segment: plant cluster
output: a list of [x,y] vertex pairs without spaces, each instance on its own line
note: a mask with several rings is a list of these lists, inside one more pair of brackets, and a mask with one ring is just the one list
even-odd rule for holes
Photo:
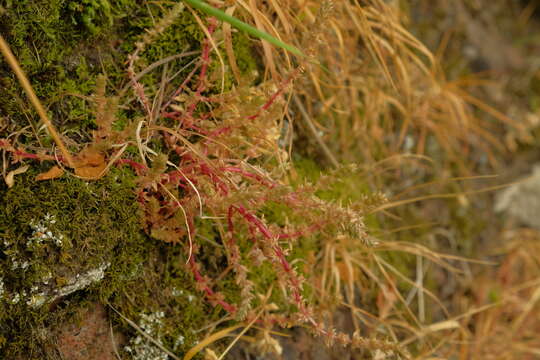
[[[317,246],[334,237],[346,236],[356,240],[359,247],[370,245],[360,213],[316,198],[314,186],[299,186],[294,188],[286,184],[285,176],[289,166],[286,152],[279,146],[281,121],[284,104],[283,94],[300,73],[299,69],[295,70],[276,86],[271,82],[254,86],[241,86],[228,92],[217,94],[213,93],[210,68],[212,59],[212,37],[203,42],[196,81],[191,80],[197,72],[192,72],[169,101],[165,100],[156,115],[142,85],[135,80],[137,55],[155,34],[151,30],[137,46],[137,50],[130,58],[129,73],[135,93],[146,114],[145,119],[139,122],[136,135],[140,161],[119,160],[130,165],[138,174],[138,198],[144,210],[143,227],[152,238],[184,246],[186,267],[192,274],[198,288],[212,305],[221,307],[238,320],[258,320],[267,326],[307,324],[315,334],[322,336],[330,343],[337,342],[345,345],[364,344],[367,340],[357,336],[353,338],[326,327],[305,297],[307,283],[298,263],[293,265],[294,250],[305,239],[316,238]],[[229,272],[233,272],[241,301],[233,304],[216,287],[215,280],[205,274],[205,265],[198,261],[202,245],[197,239],[197,223],[214,220],[225,262],[220,277]],[[273,281],[270,285],[280,292],[288,308],[257,316],[254,305],[261,294],[261,284],[256,284],[254,270],[266,266],[271,268]],[[265,210],[272,204],[279,204],[284,214],[272,222],[264,218]],[[216,28],[216,19],[210,18],[205,32],[211,37]],[[373,347],[397,348],[386,343],[372,340]],[[161,153],[156,152],[150,144],[157,141],[163,149]],[[166,17],[156,28],[170,21]],[[164,126],[159,118],[168,120]],[[333,217],[324,217],[331,212]]]
[[[303,326],[332,344],[347,345],[401,358],[407,356],[398,343],[408,344],[435,332],[455,329],[455,322],[425,327],[427,297],[446,315],[445,305],[424,286],[423,258],[442,266],[450,272],[457,270],[445,262],[458,259],[437,254],[417,244],[374,240],[365,223],[379,227],[375,214],[422,198],[401,199],[416,188],[397,193],[391,205],[383,194],[369,192],[380,173],[399,168],[400,161],[379,160],[403,152],[420,160],[431,154],[442,169],[455,167],[461,172],[470,170],[461,150],[480,149],[484,160],[496,164],[494,149],[504,151],[491,134],[503,125],[520,133],[520,125],[464,91],[466,81],[445,79],[437,58],[402,26],[403,13],[384,1],[289,1],[285,12],[278,1],[212,2],[213,7],[198,0],[189,0],[172,5],[157,5],[166,10],[134,41],[120,46],[129,52],[122,69],[126,83],[116,92],[109,90],[117,77],[97,76],[93,95],[79,97],[91,105],[92,121],[81,127],[77,136],[56,130],[21,71],[15,70],[52,138],[31,140],[19,129],[8,129],[0,145],[5,160],[4,175],[7,186],[19,192],[18,181],[75,181],[86,186],[116,177],[130,183],[131,212],[136,205],[140,229],[162,247],[152,248],[152,254],[129,263],[130,270],[114,281],[130,280],[162,270],[165,288],[156,303],[112,293],[123,287],[113,284],[98,293],[101,300],[123,297],[144,308],[129,309],[130,316],[139,316],[141,321],[129,323],[142,334],[132,339],[128,348],[134,357],[166,356],[162,348],[146,348],[148,334],[158,343],[174,344],[173,352],[194,345],[194,332],[172,332],[166,315],[176,310],[158,308],[167,296],[176,304],[191,304],[198,290],[197,307],[213,310],[211,329],[221,328],[226,321],[242,324],[219,330],[186,354],[187,359],[211,342],[240,327],[260,329],[254,348],[279,350],[279,344],[269,337],[273,327]],[[71,244],[70,233],[58,227],[59,213],[44,213],[41,218],[28,218],[25,241],[40,255],[77,254],[82,235]],[[115,13],[107,0],[68,2],[77,24],[81,21],[90,33],[98,34],[99,16],[108,22]],[[235,27],[265,41],[260,48],[266,72],[253,71],[255,66],[242,66]],[[179,40],[170,33],[180,19],[198,49],[164,57],[152,46],[165,38]],[[115,242],[107,246],[108,262],[95,262],[83,269],[99,281],[120,267],[113,254],[122,244]],[[349,308],[355,332],[351,335],[334,329],[332,314],[343,303]],[[320,173],[323,167],[300,157],[315,153],[335,169]],[[498,122],[477,119],[477,109],[490,113]],[[0,276],[0,297],[14,288]],[[408,279],[412,262],[417,261],[417,283]],[[385,189],[405,188],[401,178],[397,185],[384,183]],[[29,265],[21,260],[14,271],[25,272]],[[363,162],[362,167],[341,165],[344,161]],[[291,154],[292,141],[305,148]],[[410,301],[418,299],[418,319]],[[71,278],[65,278],[62,285],[73,289]],[[395,252],[409,253],[392,262]],[[136,269],[144,260],[150,262],[142,271]],[[190,315],[201,325],[200,313]],[[15,56],[7,57],[17,70]],[[15,302],[26,303],[25,294]],[[60,152],[50,148],[54,141]],[[378,316],[368,314],[376,307]],[[93,248],[98,240],[88,241]],[[518,317],[516,328],[524,321]]]
[[[315,309],[319,305],[313,296],[317,261],[307,265],[299,249],[321,246],[331,238],[348,238],[358,248],[366,248],[372,245],[363,225],[361,203],[354,210],[329,201],[323,201],[315,194],[325,183],[289,185],[290,158],[282,143],[283,117],[286,112],[286,97],[294,81],[302,75],[302,66],[297,66],[281,81],[264,81],[255,86],[246,77],[238,87],[223,91],[224,66],[216,66],[217,60],[222,60],[218,48],[218,20],[212,17],[204,20],[193,13],[206,35],[199,58],[193,62],[191,71],[176,90],[166,95],[163,85],[151,94],[141,80],[147,70],[140,66],[140,57],[146,47],[163,33],[185,9],[180,3],[143,36],[128,59],[127,74],[133,94],[131,99],[107,96],[105,76],[98,77],[95,93],[92,97],[96,128],[92,133],[91,142],[77,145],[81,150],[73,157],[43,111],[39,112],[62,153],[58,154],[44,148],[30,151],[14,141],[1,139],[0,146],[11,158],[11,163],[16,164],[26,159],[58,162],[55,166],[37,176],[36,181],[54,181],[71,168],[74,176],[86,180],[96,180],[105,176],[113,166],[129,166],[136,175],[136,197],[141,209],[141,227],[150,237],[182,247],[185,255],[178,259],[191,274],[196,287],[209,303],[224,310],[230,317],[240,321],[258,322],[268,329],[274,326],[306,325],[315,333],[330,343],[398,351],[398,347],[390,342],[337,332],[326,324]],[[130,106],[133,112],[132,120],[120,129],[115,123],[118,106]],[[232,277],[238,292],[236,299],[227,298],[219,287],[219,279]],[[217,262],[212,265],[200,260],[202,254],[209,252],[206,240],[215,244]],[[204,239],[198,234],[201,224],[212,221],[215,234],[214,239]],[[13,179],[23,170],[14,170],[8,174]],[[267,273],[263,278],[257,273],[261,268]],[[31,88],[27,87],[28,96],[35,98]],[[274,306],[266,307],[269,296]],[[272,207],[278,207],[279,211],[273,213]]]

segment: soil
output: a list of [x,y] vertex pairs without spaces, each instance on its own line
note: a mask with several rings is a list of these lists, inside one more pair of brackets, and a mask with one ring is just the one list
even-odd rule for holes
[[117,360],[118,349],[124,345],[125,341],[124,337],[120,334],[113,331],[104,306],[98,303],[93,303],[83,310],[77,315],[79,322],[64,323],[57,331],[57,349],[62,359],[69,360]]

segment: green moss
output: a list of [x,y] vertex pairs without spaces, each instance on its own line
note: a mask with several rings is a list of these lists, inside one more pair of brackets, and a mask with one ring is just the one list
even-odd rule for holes
[[[34,169],[18,177],[13,188],[0,187],[1,202],[0,211],[0,276],[3,282],[3,291],[0,301],[0,337],[4,339],[0,347],[0,358],[11,358],[30,353],[34,358],[47,359],[54,339],[49,333],[93,301],[108,303],[126,317],[137,323],[145,315],[163,311],[166,315],[160,323],[159,334],[164,345],[178,353],[185,353],[201,336],[194,331],[223,316],[223,311],[207,304],[196,289],[191,274],[185,270],[185,253],[181,246],[169,245],[146,238],[140,231],[138,208],[135,198],[133,176],[117,170],[98,182],[87,182],[70,177],[36,183],[33,179],[40,169]],[[106,263],[103,279],[66,296],[55,298],[54,293]],[[231,275],[215,286],[224,291],[228,301],[239,302],[238,289]],[[136,337],[137,333],[116,313],[110,312],[118,331]],[[212,270],[210,254],[215,252],[208,247],[200,258]],[[38,231],[52,234],[39,242],[33,240],[41,235],[36,233],[37,227],[47,227]],[[47,302],[37,305],[32,301],[43,293],[47,294]],[[62,233],[62,244],[54,242]]]
[[[171,5],[158,5],[151,3],[142,6],[137,0],[114,1],[102,0],[68,1],[62,0],[22,0],[8,2],[3,6],[5,11],[0,14],[0,32],[6,39],[31,81],[37,95],[48,107],[54,122],[63,130],[72,129],[67,133],[78,137],[94,125],[93,115],[86,100],[76,95],[91,95],[95,86],[95,80],[99,74],[106,73],[111,88],[120,89],[126,85],[126,61],[128,55],[134,51],[135,44],[147,28],[152,28],[156,20],[164,16]],[[140,70],[154,62],[183,51],[199,49],[204,35],[190,11],[183,11],[173,23],[148,46],[142,54],[138,65]],[[22,106],[30,115],[33,111],[27,104],[26,98],[10,69],[3,64],[0,69],[0,114],[20,124],[27,124],[28,120],[21,108]],[[255,66],[247,35],[234,33],[233,44],[241,71],[251,71]],[[147,88],[148,95],[152,96],[160,83],[161,73],[157,70],[146,75],[141,81]],[[177,87],[191,69],[189,67],[168,84],[169,91]],[[192,60],[193,56],[174,61],[169,64],[169,69],[178,69]],[[227,73],[225,78],[229,89],[232,84],[231,75]],[[213,66],[220,65],[215,61]]]
[[305,182],[316,183],[324,176],[330,179],[325,181],[324,187],[315,194],[322,199],[328,201],[338,201],[346,203],[352,203],[364,200],[365,196],[370,195],[372,191],[363,178],[351,167],[345,167],[331,171],[320,167],[313,159],[303,157],[295,159],[294,164],[297,175],[297,179],[293,180],[293,185],[297,186]]
[[84,0],[80,1],[68,1],[67,8],[71,14],[71,20],[74,24],[83,25],[93,34],[100,32],[102,26],[111,26],[113,23],[113,18],[110,3],[106,0]]
[[[258,80],[255,75],[255,73],[260,64],[257,64],[256,59],[253,55],[249,37],[247,34],[240,32],[235,32],[232,36],[233,49],[238,68],[245,81],[249,82]],[[220,53],[222,56],[225,63],[224,86],[225,91],[231,90],[235,81],[233,74],[229,66],[229,60],[224,43],[220,48]],[[218,58],[214,53],[212,57],[212,62],[210,65],[210,78],[214,77],[213,84],[220,85],[215,87],[215,93],[221,92],[220,84],[221,82],[222,66]]]
[[256,61],[256,57],[254,57],[252,52],[251,39],[245,34],[240,32],[238,33],[234,33],[233,38],[233,48],[237,62],[238,67],[241,72],[246,74],[250,74],[254,71],[259,67]]
[[[5,11],[1,16],[1,24],[0,31],[8,42],[19,61],[31,80],[37,95],[47,103],[55,105],[51,108],[55,119],[62,123],[68,122],[73,109],[81,107],[81,102],[70,98],[66,99],[62,96],[67,91],[77,94],[86,94],[93,86],[93,77],[88,75],[99,73],[100,69],[99,59],[96,55],[99,51],[91,53],[92,44],[98,40],[86,29],[73,21],[64,21],[73,17],[73,12],[70,8],[74,2],[56,1],[18,1],[8,3],[5,7]],[[0,105],[1,111],[17,120],[17,109],[20,105],[13,101],[13,96],[25,99],[9,68],[5,67],[0,70],[0,77],[11,86],[2,90]]]
[[[123,282],[121,292],[115,292],[109,301],[114,307],[126,317],[137,323],[145,315],[163,311],[165,315],[160,322],[159,336],[162,343],[168,348],[180,354],[184,353],[192,347],[201,335],[194,332],[210,322],[215,321],[223,314],[206,303],[194,286],[193,280],[184,267],[185,260],[180,246],[172,246],[157,242],[151,242],[155,244],[150,248],[144,263],[139,265],[139,272],[128,281]],[[138,336],[137,332],[126,323],[120,320],[120,327],[124,333],[129,334],[133,337]]]
[[[0,301],[0,335],[7,339],[0,353],[9,358],[35,347],[35,352],[43,344],[36,332],[58,323],[68,312],[72,312],[90,297],[108,297],[111,293],[120,289],[119,274],[125,273],[132,267],[145,261],[146,241],[139,230],[138,206],[135,200],[132,176],[115,170],[102,181],[88,183],[72,177],[66,177],[51,181],[35,182],[34,177],[39,170],[36,166],[26,174],[18,176],[15,184],[10,190],[4,185],[0,185],[0,239],[0,276],[5,284]],[[104,271],[104,286],[97,286],[98,281],[90,281],[91,285],[83,287],[92,295],[85,296],[81,291],[70,294],[65,286],[72,285],[97,269]],[[49,311],[49,305],[58,301],[66,301],[62,311]],[[65,290],[66,296],[60,296]],[[93,276],[99,280],[100,275]]]

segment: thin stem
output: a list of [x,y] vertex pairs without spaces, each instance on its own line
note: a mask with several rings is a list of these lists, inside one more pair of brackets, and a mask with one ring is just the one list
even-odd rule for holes
[[296,55],[304,58],[306,55],[297,48],[278,39],[265,32],[253,27],[250,25],[234,17],[229,15],[222,11],[212,6],[201,0],[183,0],[193,7],[206,13],[230,24],[238,29],[258,38],[265,40],[274,45],[282,48]]

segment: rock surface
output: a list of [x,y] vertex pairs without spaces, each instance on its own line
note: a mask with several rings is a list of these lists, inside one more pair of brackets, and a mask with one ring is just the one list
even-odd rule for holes
[[502,212],[514,218],[518,221],[526,225],[534,228],[540,230],[540,164],[536,164],[533,168],[533,174],[514,184],[504,190],[498,194],[495,205],[495,211]]
[[63,359],[76,360],[114,360],[118,359],[115,348],[120,348],[123,341],[120,335],[112,333],[105,309],[102,305],[96,304],[81,312],[81,319],[80,323],[70,323],[65,325],[59,330],[57,348]]

